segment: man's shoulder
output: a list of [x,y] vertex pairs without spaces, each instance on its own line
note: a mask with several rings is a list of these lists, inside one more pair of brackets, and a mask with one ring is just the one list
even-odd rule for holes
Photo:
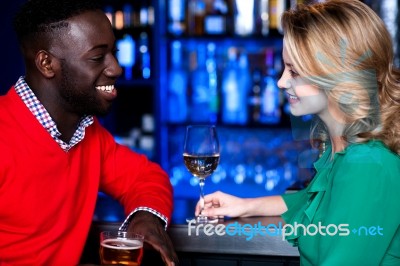
[[[23,127],[22,127],[24,119],[20,117],[23,112],[23,102],[12,88],[7,94],[0,96],[0,145],[3,153],[5,153],[6,147],[10,147],[9,151],[13,151],[15,149],[14,145],[18,142],[18,143],[22,142],[21,134]],[[20,100],[20,102],[17,101]]]
[[[9,106],[11,106],[15,103],[17,99],[15,96],[17,96],[17,95],[14,89],[12,87],[9,91],[2,95],[0,95],[0,110],[5,111],[11,107]],[[1,118],[3,115],[0,116]]]
[[1,104],[0,105],[1,110],[4,106],[10,99],[9,98],[11,97],[8,97],[8,93],[0,95],[0,102]]
[[94,119],[92,124],[86,128],[85,133],[85,139],[89,140],[90,142],[98,140],[103,145],[108,144],[111,142],[115,142],[113,137],[111,133],[104,127],[96,117],[93,117]]

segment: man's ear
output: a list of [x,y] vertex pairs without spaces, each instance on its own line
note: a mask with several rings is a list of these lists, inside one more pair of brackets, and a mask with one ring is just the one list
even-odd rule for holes
[[56,66],[56,58],[54,58],[51,54],[44,50],[41,50],[36,54],[35,59],[35,63],[37,68],[46,78],[50,78],[54,77],[55,73],[54,71]]

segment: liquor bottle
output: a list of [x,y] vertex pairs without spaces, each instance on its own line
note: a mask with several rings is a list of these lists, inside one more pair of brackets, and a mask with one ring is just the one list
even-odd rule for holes
[[277,83],[276,71],[274,68],[274,51],[271,49],[267,49],[266,54],[266,66],[267,72],[264,78],[264,87],[262,91],[262,96],[261,111],[260,122],[267,124],[276,124],[280,122],[281,115],[280,104],[280,92]]
[[154,133],[155,125],[154,118],[152,114],[143,114],[142,118],[141,127],[141,133],[139,137],[138,141],[140,152],[146,155],[149,159],[153,159],[155,143],[154,137]]
[[132,78],[132,69],[135,64],[135,42],[130,34],[125,34],[123,38],[117,41],[116,45],[118,49],[117,55],[116,55],[119,63],[122,68],[123,68],[124,72],[124,79],[127,80],[131,80]]
[[190,86],[191,88],[191,97],[190,118],[192,122],[210,123],[214,124],[217,122],[219,113],[219,98],[218,87],[217,66],[215,57],[216,47],[215,43],[208,43],[207,47],[204,42],[197,45],[197,51],[194,62],[195,66],[191,74]]
[[139,62],[138,69],[137,67],[138,72],[137,76],[144,79],[149,79],[151,75],[151,65],[150,58],[149,43],[148,36],[146,32],[142,32],[140,35],[139,40],[139,50],[138,48],[139,54]]
[[217,123],[219,112],[219,100],[218,83],[217,64],[215,56],[216,52],[216,47],[215,43],[211,42],[207,44],[207,53],[206,66],[208,74],[209,96],[209,122],[213,124]]
[[252,77],[252,88],[249,94],[248,101],[248,105],[249,123],[251,124],[255,124],[259,123],[260,118],[261,114],[261,88],[263,88],[262,76],[262,72],[261,69],[257,68],[253,70]]
[[260,123],[271,124],[275,124],[279,123],[280,119],[279,96],[279,90],[276,85],[276,80],[272,75],[267,75],[264,79],[265,86],[262,95],[262,111],[260,119]]
[[139,16],[140,26],[145,26],[149,25],[149,4],[147,0],[142,0],[140,6]]
[[186,17],[186,25],[185,30],[186,28],[186,34],[190,35],[194,35],[195,22],[194,17],[196,6],[196,0],[188,0],[185,17]]
[[155,10],[153,5],[149,4],[148,9],[147,16],[148,14],[148,24],[149,26],[153,26],[155,22]]
[[140,27],[141,25],[141,16],[140,12],[141,8],[141,2],[139,1],[131,1],[131,3],[133,7],[133,11],[131,15],[131,18],[133,27]]
[[171,45],[171,68],[169,72],[168,79],[168,122],[182,123],[186,121],[187,117],[188,110],[187,103],[187,95],[188,77],[184,67],[182,63],[182,43],[179,41],[174,41]]
[[132,25],[133,20],[132,15],[133,11],[132,9],[132,5],[127,3],[125,3],[122,9],[123,13],[123,27],[126,28],[130,28]]
[[173,34],[174,35],[180,35],[184,33],[185,29],[185,0],[171,0],[168,2],[169,20],[169,24],[168,29],[169,33]]
[[254,28],[255,24],[254,19],[254,6],[255,0],[244,1],[242,0],[235,0],[236,6],[235,23],[235,34],[242,36],[246,36],[250,35],[254,33]]
[[205,10],[209,10],[208,11],[204,19],[204,30],[205,34],[226,34],[227,32],[227,22],[228,10],[228,6],[225,0],[216,0],[212,1],[208,1],[208,8]]
[[204,43],[199,43],[197,46],[197,53],[194,54],[195,58],[194,63],[194,68],[191,74],[190,84],[191,86],[191,99],[190,118],[192,122],[202,122],[200,123],[208,122],[209,116],[209,74],[207,70],[206,63],[206,48]]
[[283,13],[286,9],[286,1],[284,0],[269,0],[269,19],[270,31],[275,33],[279,33],[282,34],[283,30],[281,21],[281,17]]
[[249,68],[248,56],[243,50],[239,56],[238,65],[238,78],[239,100],[239,110],[237,120],[237,124],[246,124],[248,121],[248,110],[247,106],[248,98],[248,94],[251,89],[251,74]]
[[244,61],[240,64],[238,64],[237,57],[237,49],[232,47],[228,49],[228,61],[226,66],[223,72],[222,81],[222,122],[226,124],[245,124],[247,121],[247,106],[246,102],[248,92],[245,85],[246,79],[242,79],[240,78],[243,73],[243,69],[239,69],[245,65]]
[[189,0],[188,5],[187,26],[187,33],[190,35],[195,35],[199,36],[204,34],[204,20],[206,12],[206,5],[204,1],[205,0]]
[[122,30],[124,27],[124,18],[123,11],[119,10],[118,9],[115,13],[114,18],[114,22],[115,22],[114,26],[116,30]]
[[269,29],[270,25],[269,20],[269,0],[255,0],[257,1],[256,12],[256,30],[257,34],[262,34],[260,35],[267,36],[269,33]]

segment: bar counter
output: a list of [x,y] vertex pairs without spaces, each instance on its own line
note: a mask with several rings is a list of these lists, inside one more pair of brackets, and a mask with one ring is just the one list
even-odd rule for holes
[[[297,248],[290,246],[282,237],[279,231],[284,223],[280,217],[250,217],[225,220],[216,224],[202,225],[198,225],[194,223],[188,224],[171,224],[167,229],[179,258],[181,266],[211,266],[215,265],[222,266],[293,265],[299,265],[299,254]],[[118,229],[119,223],[108,223],[94,222],[90,232],[89,236],[82,259],[83,264],[91,263],[94,264],[98,263],[98,250],[99,232],[105,230]],[[153,266],[164,265],[158,253],[153,250],[145,247],[145,254],[142,265],[145,266],[149,265]]]

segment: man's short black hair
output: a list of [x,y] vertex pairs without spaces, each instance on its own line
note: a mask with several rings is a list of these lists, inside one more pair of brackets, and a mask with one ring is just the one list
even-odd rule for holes
[[34,38],[43,33],[50,33],[55,30],[68,26],[64,21],[67,19],[80,14],[86,11],[101,9],[101,7],[98,0],[29,0],[22,5],[20,9],[16,14],[14,18],[14,29],[20,42],[24,42],[26,40],[32,40],[31,37]]

